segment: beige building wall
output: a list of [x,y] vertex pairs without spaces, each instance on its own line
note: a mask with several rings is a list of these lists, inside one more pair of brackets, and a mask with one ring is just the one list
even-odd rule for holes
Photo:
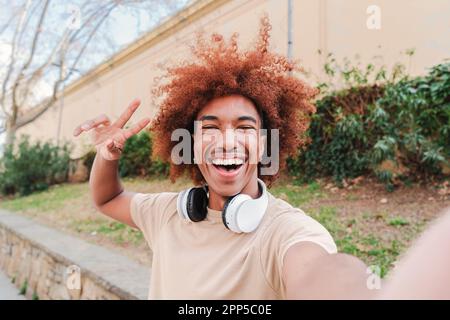
[[[145,116],[153,116],[159,106],[151,104],[151,91],[155,84],[154,79],[160,75],[164,68],[185,58],[189,52],[188,44],[192,43],[197,31],[202,30],[207,33],[215,31],[228,36],[237,31],[240,35],[241,48],[250,45],[257,35],[259,18],[267,11],[272,24],[272,49],[280,53],[287,54],[287,0],[201,0],[161,26],[85,76],[68,87],[65,92],[61,129],[61,138],[73,142],[75,146],[73,157],[81,156],[90,146],[87,134],[74,139],[71,132],[79,123],[105,112],[114,121],[133,98],[140,97],[144,103],[129,123],[135,122]],[[406,63],[411,74],[423,74],[427,68],[450,57],[450,0],[427,1],[423,0],[293,0],[293,55],[311,75],[308,80],[313,84],[324,78],[321,72],[325,56],[316,54],[319,48],[324,53],[333,52],[338,60],[360,54],[361,63],[374,62],[374,56],[380,56],[377,61],[389,66],[396,62]],[[56,139],[60,107],[61,103],[57,101],[56,105],[34,122],[19,130],[18,134],[27,134],[37,139]],[[381,28],[377,30],[367,29],[366,22],[370,15],[366,11],[370,5],[377,5],[380,10]],[[410,62],[400,52],[415,47],[416,53]]]

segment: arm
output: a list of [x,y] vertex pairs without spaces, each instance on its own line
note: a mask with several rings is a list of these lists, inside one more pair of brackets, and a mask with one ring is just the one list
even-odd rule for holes
[[450,299],[450,207],[447,207],[445,215],[433,223],[406,253],[388,278],[385,285],[378,293],[376,298],[381,299]]
[[446,214],[424,233],[399,262],[398,266],[387,280],[382,283],[381,290],[369,290],[366,285],[368,277],[365,265],[358,258],[344,254],[329,254],[319,246],[313,243],[300,243],[291,247],[286,254],[283,269],[283,280],[285,284],[288,299],[422,299],[450,299],[450,231],[450,208],[446,208]]
[[97,150],[90,176],[90,188],[93,201],[98,210],[110,217],[116,220],[134,227],[136,227],[131,217],[130,207],[131,199],[135,193],[125,191],[121,185],[118,173],[118,164],[122,151],[124,145],[127,139],[141,131],[149,123],[150,119],[144,119],[129,130],[122,129],[140,104],[140,100],[134,100],[121,116],[114,124],[110,125],[110,121],[107,116],[102,115],[92,120],[87,121],[74,130],[74,136],[78,136],[85,131],[92,131],[93,142]]
[[329,254],[323,248],[316,244],[311,242],[301,242],[290,247],[285,256],[283,267],[283,279],[286,289],[286,299],[368,299],[373,296],[373,292],[367,288],[366,282],[367,278],[366,270],[367,268],[363,262],[357,258],[346,254]]
[[104,214],[116,220],[136,228],[136,226],[131,218],[130,205],[131,199],[135,193],[125,191],[120,181],[118,171],[118,160],[114,160],[110,161],[103,158],[97,153],[91,171],[90,179],[89,181],[91,194],[94,203],[97,209]]

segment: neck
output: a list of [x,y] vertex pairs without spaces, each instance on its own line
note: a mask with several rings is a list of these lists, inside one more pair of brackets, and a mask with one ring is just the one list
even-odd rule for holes
[[[209,191],[209,200],[208,207],[214,210],[222,211],[225,203],[228,199],[230,197],[226,196],[222,196],[210,188]],[[244,187],[240,193],[241,194],[246,194],[255,199],[259,197],[260,193],[257,178],[255,178],[250,180],[248,184]]]

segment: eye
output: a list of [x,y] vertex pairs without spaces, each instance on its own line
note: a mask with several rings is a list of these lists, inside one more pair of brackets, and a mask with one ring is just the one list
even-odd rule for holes
[[218,129],[218,127],[216,126],[210,125],[206,125],[208,126],[202,126],[202,129],[206,130],[209,129]]
[[256,130],[256,128],[252,126],[244,125],[246,126],[240,126],[236,129],[241,130]]

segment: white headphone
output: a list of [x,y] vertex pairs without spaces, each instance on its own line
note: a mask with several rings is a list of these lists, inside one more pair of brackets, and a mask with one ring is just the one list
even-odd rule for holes
[[[255,200],[246,194],[238,194],[228,198],[224,205],[222,212],[222,221],[227,228],[237,233],[248,233],[253,231],[257,228],[265,214],[268,204],[268,197],[266,187],[263,181],[258,178],[258,185],[262,195]],[[181,218],[196,222],[204,220],[207,214],[208,196],[208,187],[206,185],[202,187],[194,187],[180,192],[177,199],[177,210]]]

